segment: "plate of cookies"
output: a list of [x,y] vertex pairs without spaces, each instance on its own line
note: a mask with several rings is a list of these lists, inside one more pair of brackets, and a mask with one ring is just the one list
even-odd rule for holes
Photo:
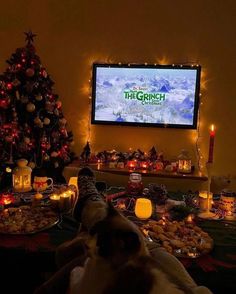
[[208,253],[212,250],[213,246],[213,239],[205,232],[199,227],[192,223],[189,223],[185,221],[170,221],[166,219],[162,219],[157,221],[153,220],[149,220],[147,223],[140,226],[140,230],[148,240],[158,243],[162,247],[168,252],[178,257],[191,258],[196,258],[200,256]]
[[0,212],[0,233],[7,234],[21,235],[28,234],[33,234],[50,228],[59,222],[59,216],[49,207],[42,207],[40,206],[36,207],[32,207],[24,205],[25,206],[13,207],[4,210]]

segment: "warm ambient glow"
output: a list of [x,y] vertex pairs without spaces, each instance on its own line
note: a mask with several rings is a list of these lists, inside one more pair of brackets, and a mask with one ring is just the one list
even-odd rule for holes
[[152,213],[152,204],[150,200],[145,198],[139,198],[136,200],[135,209],[135,214],[138,218],[143,219],[147,219],[151,217]]
[[78,178],[76,177],[70,177],[68,185],[71,186],[69,185],[74,185],[77,189],[78,191],[78,183],[77,185]]

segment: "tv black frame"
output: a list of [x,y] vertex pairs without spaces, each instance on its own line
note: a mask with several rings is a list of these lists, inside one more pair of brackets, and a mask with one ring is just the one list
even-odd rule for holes
[[[184,65],[178,64],[173,65],[145,64],[120,64],[110,63],[112,64],[106,63],[93,63],[92,76],[92,107],[91,124],[106,125],[129,126],[143,127],[164,128],[188,129],[197,129],[200,93],[201,69],[201,65]],[[171,124],[151,123],[129,122],[121,122],[107,121],[95,120],[95,113],[96,91],[96,81],[97,71],[96,71],[98,67],[102,67],[125,68],[145,68],[168,69],[196,69],[197,71],[196,81],[195,98],[194,108],[193,123],[192,125]]]

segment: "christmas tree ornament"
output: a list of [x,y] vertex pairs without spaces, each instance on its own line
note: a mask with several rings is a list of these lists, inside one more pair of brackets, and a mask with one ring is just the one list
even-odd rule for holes
[[57,101],[56,104],[56,106],[58,109],[62,107],[62,102],[61,101]]
[[43,121],[44,125],[49,125],[50,123],[50,119],[46,117],[46,119],[45,117]]
[[41,119],[37,116],[34,120],[34,122],[37,126],[38,125],[42,123]]
[[7,109],[10,103],[9,99],[0,99],[0,108]]
[[59,163],[57,161],[54,163],[54,167],[57,168],[59,167]]
[[31,112],[35,111],[35,107],[36,108],[34,104],[30,102],[30,104],[29,102],[26,106],[26,110],[29,112]]
[[43,96],[41,95],[36,95],[35,98],[37,101],[41,101],[43,98]]
[[13,86],[13,84],[11,83],[7,83],[6,86],[8,90],[11,90]]

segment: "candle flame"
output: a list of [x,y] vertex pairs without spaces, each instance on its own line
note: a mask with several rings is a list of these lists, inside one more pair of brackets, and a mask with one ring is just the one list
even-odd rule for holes
[[210,128],[210,129],[213,133],[215,131],[215,127],[213,123]]

